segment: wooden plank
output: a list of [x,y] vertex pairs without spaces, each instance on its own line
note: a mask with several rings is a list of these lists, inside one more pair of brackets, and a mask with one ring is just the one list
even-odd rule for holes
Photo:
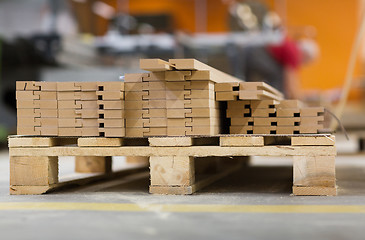
[[194,193],[192,186],[151,186],[150,184],[149,191],[151,194],[170,195],[189,195]]
[[244,117],[243,118],[243,113],[240,113],[240,114],[242,117],[232,117],[231,114],[226,114],[228,115],[226,116],[231,118],[231,126],[246,126],[253,125],[254,123],[254,118],[248,117]]
[[57,91],[57,82],[33,82],[34,86],[39,87],[41,88],[38,90],[45,91]]
[[[69,146],[65,147],[31,148],[9,148],[9,152],[10,156],[193,156],[197,157],[214,156],[250,156],[254,155],[263,156],[314,156],[318,155],[323,156],[332,156],[336,155],[336,148],[333,146],[280,146],[246,147],[231,147],[209,146],[195,146],[178,148],[174,147],[154,147],[150,146],[146,147],[138,146],[133,147],[129,146],[115,147],[77,147]],[[142,129],[143,134],[144,129]]]
[[275,100],[252,100],[251,102],[250,100],[250,105],[252,109],[262,108],[266,109],[269,108],[273,108],[277,107],[277,106],[279,103],[279,101]]
[[17,185],[10,186],[9,191],[10,194],[13,195],[36,195],[43,194],[47,192],[56,186],[58,185],[56,184],[52,184],[54,185],[35,186],[15,186]]
[[17,126],[17,134],[20,135],[28,135],[39,136],[40,134],[40,130],[36,130],[34,126]]
[[264,146],[264,137],[260,136],[251,137],[249,136],[230,136],[228,137],[220,137],[220,146],[225,147],[230,147],[249,146]]
[[257,126],[271,126],[273,122],[274,123],[277,123],[277,118],[273,117],[254,117],[253,119],[255,128]]
[[194,158],[186,156],[168,156],[160,157],[150,156],[150,168],[151,186],[191,186],[195,181]]
[[230,131],[230,134],[247,134],[251,132],[252,134],[253,132],[253,126],[239,126],[233,125],[229,127]]
[[331,135],[332,136],[326,136],[308,137],[291,137],[291,145],[296,146],[331,146],[335,145],[335,136]]
[[[239,87],[239,82],[228,82],[224,83],[216,83],[215,86],[215,91],[218,92],[232,92],[234,91],[234,87]],[[238,93],[238,88],[237,91]]]
[[140,69],[142,69],[148,71],[159,71],[172,70],[171,63],[164,61],[160,59],[140,59]]
[[41,126],[41,120],[40,118],[28,117],[18,117],[17,120],[17,126]]
[[191,75],[190,76],[186,76],[185,79],[186,80],[190,80],[194,81],[199,80],[212,80],[211,76],[211,72],[209,70],[206,70],[202,71],[191,71]]
[[97,109],[98,107],[98,101],[92,100],[89,100],[85,101],[77,101],[76,103],[77,105],[81,105],[81,109]]
[[126,86],[129,83],[135,83],[137,82],[142,83],[144,77],[149,75],[147,74],[149,73],[129,73],[124,75],[124,81]]
[[108,138],[98,137],[96,138],[78,138],[78,143],[77,143],[79,147],[118,147],[123,145],[123,138]]
[[321,187],[317,186],[313,187],[303,187],[293,186],[293,195],[298,196],[336,196],[337,194],[337,187]]
[[239,94],[237,90],[237,92],[233,92],[233,91],[231,92],[216,92],[215,99],[217,101],[234,101],[238,99],[238,94]]
[[40,99],[39,95],[37,95],[36,96],[35,91],[16,91],[16,99],[19,100],[38,100]]
[[[75,82],[57,82],[57,90],[58,92],[65,91],[80,91],[81,89],[81,87],[79,86],[75,86]],[[42,88],[41,86],[41,90],[43,90]]]
[[148,138],[148,139],[150,146],[157,146],[155,147],[162,146],[192,146],[192,142],[193,142],[191,137],[150,137],[152,138]]
[[239,93],[239,99],[242,100],[275,100],[279,101],[283,99],[283,97],[264,90],[240,90]]
[[170,59],[169,62],[173,66],[177,69],[180,70],[198,70],[202,71],[206,70],[210,71],[211,75],[211,80],[217,83],[222,82],[242,82],[242,80],[220,71],[209,66],[194,59]]
[[168,81],[185,81],[186,77],[191,75],[191,71],[178,71],[174,70],[176,71],[166,71],[165,74],[165,80]]
[[16,81],[16,90],[19,91],[17,90],[25,91],[29,91],[40,90],[40,87],[35,85],[35,82],[33,81]]
[[78,87],[80,87],[81,91],[97,91],[98,89],[97,82],[75,82],[75,86]]
[[251,109],[252,112],[251,113],[252,117],[269,117],[272,115],[270,114],[274,114],[276,113],[276,109],[272,108],[264,109],[258,108],[260,109]]
[[285,117],[291,117],[289,118],[299,117],[300,115],[300,109],[298,108],[290,108],[284,109],[282,108],[278,108],[276,113],[278,118]]
[[8,144],[9,148],[18,147],[47,147],[54,146],[56,142],[56,138],[42,137],[34,137],[28,138],[30,137],[18,138],[14,138],[10,137],[12,138],[8,138]]
[[278,100],[282,100],[284,96],[283,95],[282,93],[273,87],[268,84],[264,82],[242,82],[241,81],[239,90],[249,90],[253,91],[258,90],[262,90],[261,93],[264,93],[264,95],[271,96],[273,100],[274,99]]
[[[98,90],[99,91],[109,92],[110,91],[116,91],[123,92],[125,89],[125,83],[120,81],[114,81],[112,82],[97,82]],[[147,74],[142,74],[142,76],[146,75]]]
[[167,127],[152,127],[148,128],[145,129],[149,129],[147,131],[143,133],[144,138],[145,137],[158,136],[167,136]]
[[319,116],[324,114],[324,108],[322,107],[304,107],[306,108],[301,108],[300,111],[300,116],[303,117],[312,117]]

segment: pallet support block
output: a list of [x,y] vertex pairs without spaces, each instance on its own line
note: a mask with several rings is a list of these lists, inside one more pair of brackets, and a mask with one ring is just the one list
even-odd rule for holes
[[336,181],[335,174],[335,156],[294,156],[293,159],[294,160],[293,165],[293,195],[318,195],[333,196],[337,195]]
[[10,194],[42,194],[51,189],[53,185],[58,183],[58,157],[20,157],[10,156]]
[[112,157],[109,156],[105,157],[95,156],[76,156],[75,159],[75,172],[82,173],[108,173],[112,171]]
[[148,165],[149,163],[149,157],[145,156],[127,156],[126,159],[126,163],[131,164],[135,164]]
[[195,183],[194,157],[181,156],[155,157],[151,156],[150,159],[150,176],[151,178],[150,193],[161,194],[191,194],[192,192],[191,186]]

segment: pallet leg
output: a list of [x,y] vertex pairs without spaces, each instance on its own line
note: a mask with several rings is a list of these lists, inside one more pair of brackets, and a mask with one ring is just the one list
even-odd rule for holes
[[58,184],[58,157],[10,157],[10,194],[14,195],[33,194],[41,194],[46,192]]
[[126,162],[130,164],[139,164],[148,165],[149,163],[149,157],[143,156],[127,156],[126,158]]
[[319,195],[332,196],[337,195],[336,181],[335,176],[335,156],[294,156],[293,159],[294,160],[293,165],[293,195]]
[[109,156],[105,157],[93,156],[76,156],[75,159],[75,171],[79,173],[108,173],[112,171],[112,158]]
[[161,194],[192,194],[193,190],[192,186],[195,182],[194,158],[186,156],[157,157],[150,156],[150,176],[151,180],[150,193]]

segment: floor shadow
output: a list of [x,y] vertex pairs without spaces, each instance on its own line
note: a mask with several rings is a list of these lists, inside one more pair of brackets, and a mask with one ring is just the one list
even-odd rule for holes
[[202,193],[206,192],[215,193],[239,193],[286,193],[290,194],[292,190],[292,181],[293,177],[292,172],[292,167],[284,167],[282,166],[278,167],[272,166],[268,167],[258,166],[251,166],[242,169],[219,181],[205,188],[200,191]]

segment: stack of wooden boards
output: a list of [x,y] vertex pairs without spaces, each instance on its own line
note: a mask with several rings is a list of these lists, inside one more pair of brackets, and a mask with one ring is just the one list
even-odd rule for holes
[[121,137],[125,136],[124,111],[124,84],[120,82],[30,82],[18,81],[16,85],[17,110],[18,118],[17,131],[19,135],[61,136],[92,136]]
[[[231,120],[230,134],[290,134],[317,133],[322,128],[323,114],[323,108],[305,108],[298,100],[283,100],[283,94],[264,82],[245,82],[210,67],[194,59],[172,59],[168,62],[158,59],[141,59],[140,64],[141,69],[149,71],[148,73],[126,74],[123,82],[17,82],[18,135],[64,136],[139,137],[162,136],[213,136],[221,133],[221,113],[226,111],[226,117]],[[220,101],[227,102],[227,109],[221,109],[221,105]]]
[[155,136],[167,136],[216,135],[220,133],[220,113],[219,102],[215,101],[214,83],[221,82],[221,79],[239,82],[239,80],[209,67],[193,59],[174,59],[167,62],[157,59],[144,59],[140,61],[141,69],[150,71],[150,73],[134,74],[129,74],[125,75],[125,83],[126,95],[125,99],[126,115],[126,136],[136,137]]
[[239,83],[234,82],[230,83],[219,83],[215,85],[216,97],[217,101],[227,101],[226,117],[230,119],[230,134],[314,134],[323,129],[324,111],[324,107],[304,107],[304,104],[298,100],[283,100],[283,95],[275,89],[267,84],[260,82],[243,82]]

